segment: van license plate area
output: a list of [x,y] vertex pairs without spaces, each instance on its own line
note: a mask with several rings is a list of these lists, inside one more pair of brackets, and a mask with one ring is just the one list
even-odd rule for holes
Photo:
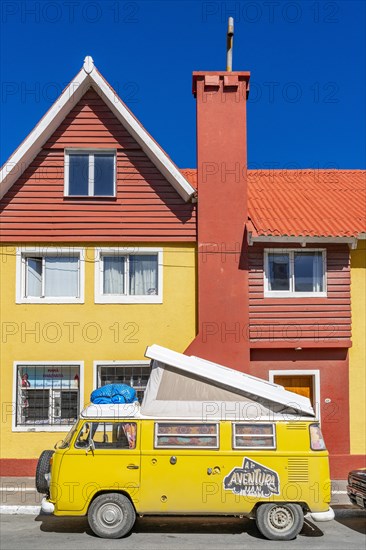
[[360,496],[356,496],[356,500],[357,504],[361,507],[364,507],[363,499],[364,498]]

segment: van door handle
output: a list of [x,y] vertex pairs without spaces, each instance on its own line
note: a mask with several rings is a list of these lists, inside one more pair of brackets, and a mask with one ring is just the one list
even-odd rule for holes
[[139,469],[139,466],[134,464],[129,464],[128,466],[127,464],[127,469]]

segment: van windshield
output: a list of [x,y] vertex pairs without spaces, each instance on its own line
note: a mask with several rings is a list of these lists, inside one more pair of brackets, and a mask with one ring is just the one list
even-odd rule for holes
[[75,422],[75,423],[70,430],[66,436],[65,439],[58,441],[55,446],[55,449],[64,449],[69,447],[74,434],[75,434],[76,430],[77,422]]

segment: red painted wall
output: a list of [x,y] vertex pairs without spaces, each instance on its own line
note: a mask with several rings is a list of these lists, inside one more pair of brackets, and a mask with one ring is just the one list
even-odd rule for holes
[[[269,380],[269,370],[320,370],[320,410],[322,431],[331,457],[331,474],[333,479],[345,479],[352,462],[350,455],[349,410],[349,379],[348,374],[349,362],[347,349],[304,349],[300,351],[278,348],[280,349],[255,349],[251,350],[250,374]],[[357,463],[357,457],[353,457],[353,463]]]
[[[3,242],[20,241],[109,241],[196,241],[196,222],[194,205],[186,203],[161,174],[92,88],[83,97],[61,124],[29,167],[0,202],[1,218],[1,238]],[[117,152],[117,197],[99,199],[93,197],[78,199],[64,196],[64,147],[116,148]]]
[[351,345],[350,258],[349,250],[347,245],[340,246],[332,245],[320,246],[327,249],[327,298],[264,298],[264,274],[263,269],[265,248],[287,248],[282,245],[271,245],[255,245],[249,248],[249,306],[251,347],[333,347],[347,347]]
[[197,101],[197,169],[198,193],[198,335],[186,351],[187,354],[196,355],[218,362],[239,370],[246,370],[249,361],[248,330],[248,314],[247,247],[244,229],[247,217],[246,102],[249,73],[221,73],[194,73],[193,78],[194,93]]

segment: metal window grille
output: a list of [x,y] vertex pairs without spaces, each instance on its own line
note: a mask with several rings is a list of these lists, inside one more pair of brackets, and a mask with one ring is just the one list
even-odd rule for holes
[[80,401],[79,386],[80,368],[76,365],[22,365],[17,367],[17,426],[30,426],[47,425],[52,426],[72,424],[76,419],[78,414]]
[[150,374],[151,370],[151,365],[107,365],[98,367],[98,387],[108,384],[112,384],[117,383],[130,385],[136,390],[137,398],[141,404]]

